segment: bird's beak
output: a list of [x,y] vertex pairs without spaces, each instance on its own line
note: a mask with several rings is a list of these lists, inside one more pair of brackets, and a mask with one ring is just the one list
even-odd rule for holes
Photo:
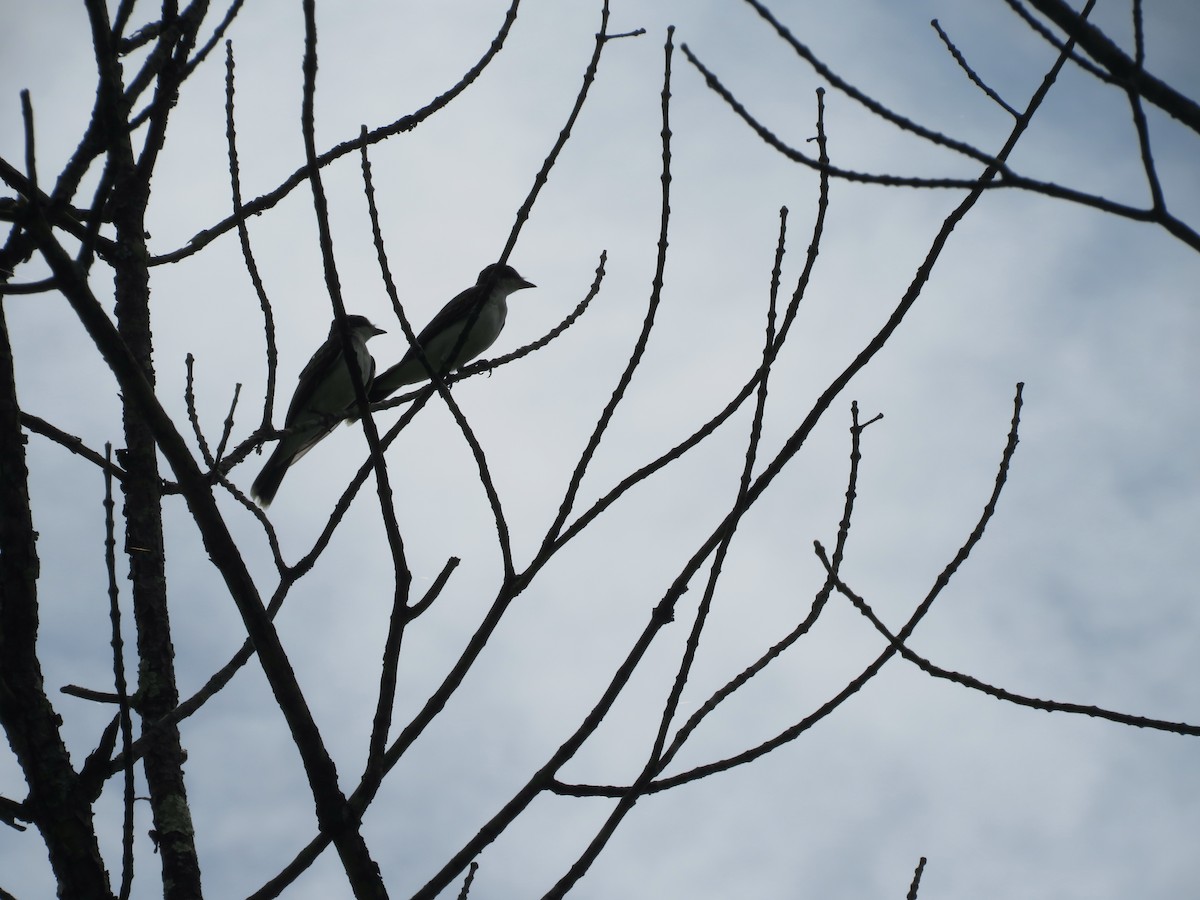
[[533,283],[528,281],[521,277],[520,283],[517,288],[518,289],[533,288],[537,286]]
[[383,329],[376,327],[378,326],[373,326],[374,330],[372,336],[382,335],[388,333]]

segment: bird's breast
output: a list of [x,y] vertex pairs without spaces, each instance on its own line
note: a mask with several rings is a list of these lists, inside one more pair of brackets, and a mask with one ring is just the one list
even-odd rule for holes
[[[456,353],[454,362],[449,368],[461,367],[482,353],[494,343],[504,325],[507,309],[505,300],[485,302],[472,324],[469,316],[455,327],[447,329],[435,338],[424,351],[438,369],[446,367],[447,360],[461,341],[461,349]],[[465,339],[462,332],[470,323],[470,330]]]

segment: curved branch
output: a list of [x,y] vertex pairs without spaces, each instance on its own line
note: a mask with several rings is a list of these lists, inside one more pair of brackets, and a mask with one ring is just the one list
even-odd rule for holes
[[1127,55],[1101,30],[1086,20],[1062,0],[1029,0],[1030,4],[1061,28],[1083,50],[1112,75],[1118,84],[1126,86],[1195,132],[1200,134],[1200,105],[1143,69],[1138,63]]
[[[345,155],[403,132],[412,130],[433,114],[447,105],[473,83],[502,48],[516,17],[520,0],[512,0],[504,22],[482,57],[455,85],[416,112],[377,128],[362,136],[342,142],[318,156],[316,162],[317,168],[323,168]],[[275,206],[294,189],[307,180],[310,167],[306,164],[295,171],[273,190],[245,204],[240,214],[234,213],[216,224],[198,233],[184,246],[176,250],[151,258],[150,265],[154,266],[179,261],[195,253],[251,216],[259,214]]]

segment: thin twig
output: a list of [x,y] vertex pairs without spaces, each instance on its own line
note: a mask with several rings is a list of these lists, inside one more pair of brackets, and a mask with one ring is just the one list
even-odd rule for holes
[[1128,84],[1140,95],[1194,132],[1200,135],[1200,103],[1174,89],[1137,65],[1136,61],[1130,58],[1100,29],[1088,21],[1086,9],[1078,12],[1063,0],[1029,0],[1030,4],[1061,28],[1069,37],[1068,44],[1076,45],[1087,53],[1109,73],[1116,84]]
[[[1166,214],[1166,206],[1164,196],[1153,157],[1149,130],[1140,94],[1134,87],[1135,78],[1130,78],[1126,84],[1126,91],[1138,139],[1140,154],[1151,197],[1153,210],[1162,214]],[[1142,72],[1145,58],[1144,32],[1140,0],[1133,0],[1133,13],[1135,40],[1135,74]]]
[[68,683],[60,688],[60,692],[66,695],[93,702],[116,705],[121,701],[116,693],[109,691],[102,691]]
[[220,471],[223,455],[231,435],[234,424],[234,416],[238,402],[242,385],[238,382],[235,386],[229,410],[223,424],[223,428],[221,438],[214,456],[214,470]]
[[[1020,175],[1006,166],[1000,169],[999,177],[989,184],[987,189],[1020,189],[1079,204],[1136,221],[1155,222],[1153,211],[1120,203],[1099,195],[1090,194],[1050,182],[1041,181]],[[768,144],[786,157],[815,171],[822,170],[818,160],[784,142],[752,114],[699,59],[685,43],[680,49],[704,77],[708,86],[723,99],[738,116]],[[966,178],[933,178],[911,177],[885,173],[865,172],[828,165],[826,169],[832,177],[848,181],[890,187],[906,187],[920,189],[972,190],[977,180]],[[977,155],[987,157],[983,151],[976,150]]]
[[[808,634],[825,608],[834,586],[832,579],[827,579],[814,598],[807,614],[790,633],[770,647],[753,663],[717,691],[697,709],[675,736],[669,751],[664,758],[664,768],[681,750],[690,736],[715,709],[804,636]],[[851,437],[850,460],[843,512],[838,528],[832,564],[836,572],[840,566],[847,542],[857,494],[858,471],[861,460],[861,436],[864,429],[881,417],[875,417],[865,423],[860,423],[857,402],[851,402]]]
[[991,88],[986,84],[967,62],[965,58],[942,28],[936,17],[930,23],[956,62],[968,77],[970,81],[978,87],[991,99],[1016,119],[1020,113],[1005,101]]
[[914,872],[906,898],[906,900],[917,900],[920,883],[927,862],[926,858],[922,856]]
[[196,68],[202,64],[208,55],[232,25],[233,21],[244,5],[244,0],[232,0],[222,19],[214,29],[213,33],[201,48],[188,59],[184,71],[184,78],[188,77]]
[[56,443],[73,453],[82,457],[120,481],[127,477],[124,469],[107,459],[96,451],[86,446],[81,438],[64,431],[35,415],[22,411],[20,415],[20,422],[23,427]]
[[473,860],[469,865],[462,887],[458,896],[458,900],[466,900],[469,896],[469,892],[479,867],[479,863]]
[[[126,758],[123,787],[122,872],[119,897],[126,900],[130,895],[134,871],[134,781],[133,760],[129,751],[133,741],[130,707],[125,671],[118,585],[116,572],[115,505],[113,497],[113,478],[106,467],[104,479],[105,493],[103,505],[105,513],[105,563],[108,580],[108,589],[112,630],[111,641],[113,660],[114,683],[119,706],[119,717],[121,738]],[[111,460],[111,443],[105,443],[105,461]]]
[[[655,776],[664,769],[664,750],[671,725],[677,714],[681,698],[699,651],[700,641],[711,610],[717,586],[735,531],[731,528],[716,549],[677,672],[659,719],[659,725],[650,751],[641,772],[613,809],[588,845],[564,875],[545,896],[545,900],[564,897],[592,865]],[[750,484],[762,430],[775,337],[776,311],[786,232],[786,208],[781,213],[780,233],[770,285],[765,341],[762,353],[764,372],[759,384],[745,458],[733,506],[741,502]],[[667,36],[663,105],[664,173],[669,173],[669,92],[674,29],[669,27]],[[818,139],[824,141],[823,119],[818,113]],[[669,199],[664,188],[664,209],[669,209]],[[669,184],[669,178],[664,177],[664,184]]]
[[[276,388],[278,357],[273,311],[250,243],[242,197],[234,110],[235,68],[232,41],[226,41],[226,131],[230,180],[233,210],[244,263],[262,310],[266,347],[267,374],[261,428],[270,428]],[[235,6],[242,0],[236,0]]]
[[[731,757],[699,766],[656,782],[653,790],[667,790],[750,762],[794,740],[828,716],[870,681],[898,651],[896,645],[889,645],[883,652],[836,694],[804,718],[775,736]],[[1012,458],[1018,443],[1022,385],[1018,384],[1011,425],[991,493],[974,528],[954,557],[939,574],[933,586],[897,634],[901,644],[913,632],[981,539],[995,511],[998,500],[1006,481]],[[813,542],[826,569],[831,583],[836,584],[835,571],[819,542]]]
[[[1007,5],[1037,34],[1057,51],[1061,52],[1065,45],[1063,41],[1041,22],[1018,0],[1003,0]],[[1071,60],[1082,69],[1098,79],[1110,83],[1114,81],[1113,76],[1102,68],[1085,58],[1073,48],[1070,53]]]
[[488,372],[517,360],[544,347],[560,336],[580,318],[598,294],[606,271],[607,251],[601,251],[594,279],[588,291],[584,297],[566,317],[541,337],[509,353],[489,359],[474,362],[457,371],[446,383],[451,384],[459,380]]
[[[318,62],[315,0],[303,0],[303,9],[305,28],[301,128],[307,165],[307,176],[311,187],[326,285],[342,345],[342,358],[348,370],[374,465],[381,506],[390,540],[398,538],[386,468],[366,394],[365,373],[361,371],[353,348],[334,257],[326,197],[317,160],[315,141],[315,93]],[[328,774],[332,780],[322,785],[328,805],[323,811],[318,803],[318,817],[323,831],[331,835],[351,889],[357,898],[386,898],[387,894],[378,865],[372,858],[355,816],[351,812],[331,764]]]
[[18,818],[27,821],[31,821],[32,817],[24,804],[6,797],[0,796],[0,822],[20,832],[27,831],[26,826],[19,824]]
[[457,568],[461,561],[459,557],[450,557],[429,588],[419,601],[409,606],[408,611],[409,622],[428,610],[440,595],[453,572]]
[[[504,578],[493,603],[450,672],[420,710],[388,748],[385,758],[385,766],[388,770],[397,763],[407,749],[426,728],[464,679],[512,602],[529,581],[518,576]],[[275,896],[304,871],[328,844],[328,837],[322,833],[313,839],[288,866],[252,896],[256,900]],[[414,403],[389,431],[383,441],[385,448],[432,394],[437,386],[429,386],[419,393]],[[365,809],[375,795],[375,786],[365,781],[352,796],[352,802],[358,809]],[[339,503],[347,502],[357,488],[365,474],[361,468]],[[312,552],[317,553],[328,532],[327,528]],[[465,862],[454,869],[456,873],[466,866]],[[597,53],[605,41],[597,41]],[[602,18],[607,22],[607,3]]]
[[203,457],[210,470],[216,470],[216,462],[210,450],[199,421],[195,403],[194,384],[194,356],[189,352],[185,358],[186,373],[184,398],[187,415]]
[[[804,619],[786,636],[768,649],[753,663],[708,698],[677,731],[669,747],[660,759],[659,773],[671,763],[701,723],[726,700],[762,671],[802,637],[810,633],[827,604],[835,587],[833,579],[828,578],[815,597]],[[843,512],[838,528],[832,566],[835,572],[840,566],[847,542],[857,493],[858,468],[861,461],[861,436],[864,429],[883,417],[878,415],[860,424],[857,403],[851,402],[851,447],[849,472]],[[622,797],[630,789],[622,786],[572,784],[555,780],[552,791],[567,796],[593,796]],[[660,785],[644,785],[641,791],[649,793],[662,789]]]
[[[670,212],[669,204],[670,170],[670,132],[667,111],[669,107],[669,84],[664,83],[662,97],[662,158],[660,224],[656,265],[645,315],[640,332],[625,366],[609,399],[599,417],[592,433],[576,464],[556,516],[543,538],[543,552],[558,538],[572,510],[584,476],[617,409],[623,398],[644,355],[661,301],[667,250],[667,234]],[[608,1],[604,1],[601,29],[597,36],[596,50],[589,71],[593,76],[604,41],[603,37],[609,16]],[[673,27],[668,33],[668,59],[673,46]],[[585,78],[585,90],[591,79]]]
[[[942,668],[911,650],[901,638],[890,631],[861,596],[856,593],[837,576],[832,576],[835,581],[836,587],[875,628],[901,656],[928,674],[986,694],[1000,700],[1043,711],[1075,713],[1132,726],[1192,736],[1200,736],[1200,725],[1156,719],[1119,712],[1089,705],[1041,699],[1019,694],[984,682],[972,676]],[[818,547],[818,554],[824,563],[823,551]]]
[[[1068,57],[1069,45],[1053,64],[1019,120],[1014,125],[995,161],[987,166],[976,186],[944,220],[913,280],[886,323],[818,399],[808,415],[746,492],[745,502],[729,514],[697,550],[669,588],[633,652],[644,652],[657,622],[685,592],[692,577],[725,534],[756,501],[801,448],[831,402],[889,340],[918,299],[954,229],[984,193],[985,187],[1008,157],[1057,78]],[[655,789],[664,789],[750,762],[797,738],[865,685],[896,651],[890,647],[824,705],[778,735],[731,757],[703,765],[655,783]],[[912,631],[983,534],[1005,480],[1011,456],[1016,447],[1021,385],[1017,388],[1013,424],[992,495],[975,530],[939,578],[928,596],[901,632],[901,640]],[[1093,7],[1095,0],[1088,0],[1085,15]]]
[[[765,375],[768,367],[781,351],[787,339],[814,271],[828,208],[829,194],[828,166],[824,165],[820,172],[817,208],[812,235],[806,254],[805,264],[784,315],[768,360],[761,363],[726,406],[677,445],[624,478],[568,526],[552,545],[543,545],[543,550],[526,571],[526,577],[531,577],[546,560],[566,543],[577,536],[627,492],[694,448],[710,436],[739,409]],[[819,156],[827,165],[828,159],[822,142]],[[823,96],[823,89],[818,89],[818,96]]]
[[[1075,50],[1074,35],[1081,35],[1091,41],[1113,75],[1097,70],[1096,75],[1113,84],[1131,84],[1139,93],[1200,133],[1200,106],[1151,76],[1137,74],[1133,63],[1104,34],[1090,25],[1060,0],[1036,0],[1036,5],[1062,25],[1074,36],[1068,45],[1048,37],[1057,48]],[[1133,220],[1157,224],[1191,248],[1200,252],[1200,232],[1185,222],[1157,207],[1139,208],[1062,185],[1018,175],[1005,164],[999,166],[999,177],[990,180],[986,189],[1020,189],[1085,206]],[[977,147],[937,132],[892,111],[836,75],[804,45],[799,42],[758,0],[746,0],[817,73],[877,116],[929,142],[990,164],[997,162]],[[705,68],[685,44],[682,49],[710,86],[766,142],[792,160],[815,169],[817,162],[784,142],[754,118],[709,69]],[[836,177],[854,182],[927,189],[973,189],[969,180],[949,178],[934,179],[862,172],[838,168],[830,171]],[[1024,16],[1029,17],[1015,0],[1006,1]]]
[[[544,896],[543,900],[558,900],[566,895],[591,866],[640,797],[643,789],[659,770],[663,747],[698,650],[699,643],[733,534],[732,529],[714,555],[703,595],[671,689],[665,702],[654,741],[640,775],[606,818],[592,839],[564,874]],[[670,103],[672,62],[674,53],[674,26],[667,28],[663,85],[661,94],[662,138],[662,195],[658,257],[649,306],[643,329],[628,365],[589,445],[591,451],[597,446],[605,424],[619,401],[644,350],[660,299],[666,258],[670,209],[671,153]],[[765,373],[760,390],[758,407],[752,422],[750,444],[737,495],[739,500],[746,489],[759,436],[766,381]],[[562,524],[570,510],[564,504],[546,541]],[[577,487],[588,457],[586,450],[576,474],[569,497]],[[771,294],[768,331],[773,333],[775,293]],[[774,334],[769,332],[764,353],[769,357]],[[609,694],[615,697],[614,685],[610,684]]]
[[[141,757],[156,733],[167,728],[172,728],[195,713],[230,682],[234,675],[254,656],[254,644],[248,638],[226,663],[210,676],[194,694],[160,717],[152,721],[143,720],[141,735],[126,752],[112,759],[108,774]],[[295,580],[285,578],[277,588],[267,607],[268,616],[274,620]],[[63,693],[99,702],[117,702],[116,696],[73,686],[68,686],[61,689]],[[251,504],[254,509],[258,509],[257,505]]]
[[120,0],[120,2],[113,20],[112,30],[114,39],[124,53],[124,33],[135,4],[135,0]]
[[26,173],[33,188],[38,190],[38,181],[36,157],[36,146],[34,116],[30,92],[26,89],[21,89],[20,96],[24,132]]
[[[371,130],[365,140],[360,137],[345,141],[319,155],[316,162],[323,168],[345,155],[398,134],[412,130],[447,105],[474,83],[503,47],[516,17],[520,0],[512,0],[501,27],[478,62],[462,76],[457,83],[416,112]],[[176,250],[151,258],[151,266],[178,261],[192,255],[236,226],[238,219],[256,215],[275,206],[293,190],[308,179],[309,168],[307,164],[295,171],[273,190],[243,205],[242,216],[230,216],[193,236],[186,245]]]
[[[318,819],[331,833],[339,831],[349,815],[338,787],[336,771],[277,633],[263,609],[256,585],[209,487],[207,476],[201,471],[184,440],[157,397],[139,360],[133,355],[72,258],[59,243],[45,219],[35,216],[28,226],[42,256],[62,285],[62,292],[118,380],[125,401],[141,416],[180,484],[209,555],[220,572],[258,653],[262,666],[302,760],[315,801]],[[89,14],[100,17],[102,2],[88,0]]]
[[[406,625],[411,618],[408,610],[412,581],[398,529],[388,524],[387,535],[392,559],[394,588],[392,606],[382,659],[376,708],[368,744],[367,761],[362,779],[381,784],[384,775],[383,758],[392,721],[400,652]],[[412,345],[417,347],[416,338],[401,306],[387,259],[375,196],[369,158],[365,144],[362,150],[361,168],[373,237],[383,278],[394,308]],[[474,437],[464,417],[459,424],[471,441]],[[445,400],[452,409],[458,408],[442,384]],[[393,509],[384,509],[385,521],[395,522]],[[485,478],[489,475],[481,452],[478,458]],[[440,376],[430,368],[431,377],[436,381]],[[503,522],[502,514],[497,512],[499,522]],[[457,348],[449,358],[458,353]]]
[[[492,511],[505,577],[512,577],[513,563],[511,538],[502,504],[481,443],[459,405],[450,392],[443,371],[435,371],[423,348],[419,346],[415,332],[403,309],[388,260],[377,209],[369,159],[365,145],[362,152],[362,170],[374,242],[385,288],[410,347],[414,348],[430,380],[424,391],[436,392],[450,411],[472,454],[480,481]],[[472,311],[447,359],[452,361],[459,353],[483,308],[480,304]]]
[[508,239],[499,258],[499,262],[506,262],[515,246],[521,229],[529,217],[535,203],[562,151],[570,137],[596,77],[603,47],[608,42],[615,39],[636,36],[644,33],[644,28],[618,35],[612,35],[607,32],[609,13],[608,4],[605,0],[600,27],[596,36],[596,44],[590,61],[584,72],[581,86],[577,94],[575,102],[559,135],[535,177],[530,190],[518,211]]

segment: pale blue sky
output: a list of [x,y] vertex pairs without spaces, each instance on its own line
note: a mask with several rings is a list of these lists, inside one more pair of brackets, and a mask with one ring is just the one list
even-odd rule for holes
[[[893,628],[902,624],[969,533],[992,487],[1018,380],[1026,383],[1020,447],[990,532],[911,640],[935,662],[1021,693],[1196,723],[1200,519],[1197,254],[1159,230],[1024,193],[987,194],[953,235],[924,293],[889,346],[847,389],[738,533],[683,709],[689,711],[802,618],[822,580],[811,542],[832,544],[845,490],[850,400],[885,418],[865,431],[857,510],[843,574]],[[1177,898],[1200,886],[1200,788],[1193,739],[1005,705],[894,662],[826,722],[754,765],[641,801],[573,897],[903,897],[919,856],[929,857],[921,898]],[[609,276],[588,314],[547,350],[454,390],[484,446],[512,528],[518,566],[531,556],[638,332],[653,273],[659,211],[659,95],[667,24],[783,139],[811,150],[817,78],[743,2],[614,1],[610,31],[648,30],[609,45],[586,109],[510,260],[538,289],[517,294],[495,353],[507,352],[550,329],[584,295],[603,249]],[[391,775],[366,820],[365,835],[397,898],[419,888],[575,728],[684,562],[715,525],[735,488],[749,421],[744,413],[662,478],[640,487],[563,553],[516,603],[456,698]],[[723,406],[756,361],[781,204],[791,209],[784,284],[791,293],[811,234],[817,179],[755,138],[676,52],[671,241],[662,306],[645,362],[580,493],[584,505]],[[494,258],[575,96],[599,20],[598,4],[526,0],[505,51],[459,100],[415,130],[371,149],[388,248],[406,309],[421,324]],[[997,150],[1010,120],[965,79],[927,23],[936,16],[983,76],[1014,105],[1023,105],[1054,57],[1001,3],[792,2],[772,9],[845,79],[928,126]],[[820,257],[791,342],[774,375],[761,456],[768,459],[896,304],[960,191],[918,192],[835,182]],[[311,795],[256,663],[182,728],[206,893],[244,897],[285,864],[314,833]],[[464,560],[439,602],[407,634],[395,721],[404,724],[456,657],[494,594],[499,568],[492,521],[460,433],[435,401],[393,447],[387,459],[418,593],[452,554]],[[384,2],[331,4],[319,13],[318,146],[328,147],[412,111],[446,89],[482,54],[501,19],[500,4],[458,0],[411,9]],[[374,492],[368,489],[277,622],[346,785],[361,771],[391,590],[391,568]],[[109,686],[100,475],[61,448],[31,435],[29,449],[42,568],[42,654],[76,763],[89,752],[110,713],[56,693],[63,683]],[[195,353],[201,421],[216,436],[236,383],[244,385],[235,439],[257,424],[265,370],[259,309],[232,233],[181,265],[154,269],[154,320],[160,395],[183,426],[184,355]],[[21,161],[19,88],[32,90],[44,179],[74,146],[93,97],[89,39],[76,3],[15,4],[0,42],[0,156]],[[674,770],[724,757],[778,732],[825,702],[884,647],[845,600],[833,600],[813,633],[699,731]],[[300,164],[300,4],[259,1],[233,27],[243,191],[252,197],[273,187]],[[121,439],[115,382],[58,296],[6,298],[23,406],[98,448]],[[1012,159],[1020,172],[1143,204],[1146,194],[1124,97],[1069,68]],[[221,55],[184,88],[154,186],[150,248],[166,253],[229,212]],[[249,225],[280,333],[278,417],[330,318],[308,192],[302,189]],[[168,502],[168,566],[181,687],[187,695],[241,643],[242,625],[177,497]],[[481,857],[473,897],[540,897],[588,842],[610,802],[543,798]],[[642,763],[703,583],[699,576],[626,696],[563,776],[580,782],[627,782]],[[383,366],[404,351],[370,241],[357,154],[325,171],[346,305],[390,331],[370,345]],[[342,428],[295,467],[271,509],[287,561],[305,553],[365,450],[360,428]],[[900,136],[836,91],[825,94],[830,155],[843,168],[970,177],[979,168]],[[1200,97],[1198,8],[1177,0],[1146,3],[1149,70]],[[1199,222],[1195,137],[1152,109],[1150,118],[1171,210]],[[0,831],[0,886],[25,900],[53,891],[39,837]],[[265,596],[276,582],[262,530],[232,501],[223,505]],[[345,897],[339,862],[327,852],[285,897]],[[157,894],[147,808],[139,803],[139,899]],[[1101,0],[1098,19],[1129,48],[1128,4]],[[9,752],[0,753],[0,795],[22,798],[24,783]],[[117,834],[117,790],[101,802],[102,832]],[[263,459],[253,456],[233,477],[245,489]],[[112,291],[100,267],[92,287]]]

